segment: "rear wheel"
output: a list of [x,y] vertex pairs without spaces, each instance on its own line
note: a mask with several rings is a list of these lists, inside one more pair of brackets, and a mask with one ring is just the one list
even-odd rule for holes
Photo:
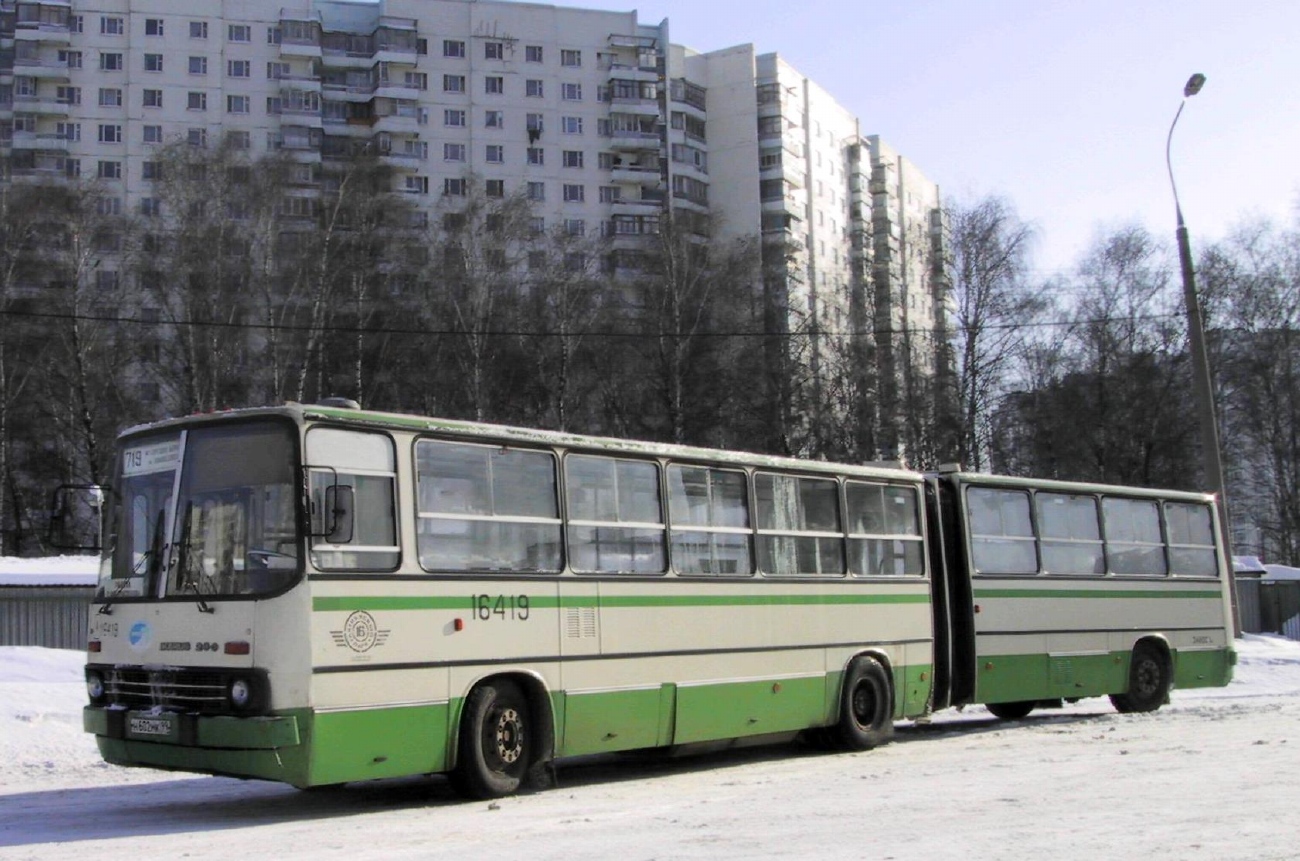
[[527,699],[516,684],[506,679],[481,685],[473,690],[467,699],[461,723],[458,764],[453,776],[458,789],[464,794],[477,798],[492,798],[512,794],[518,790],[533,761],[535,746],[534,731]]
[[1167,700],[1171,680],[1169,666],[1163,654],[1156,648],[1146,643],[1139,643],[1135,648],[1131,659],[1128,688],[1125,693],[1109,696],[1113,705],[1120,713],[1135,713],[1152,712],[1160,708]]
[[1017,720],[1022,719],[1028,715],[1036,705],[1036,701],[1020,701],[1018,702],[994,703],[985,704],[986,709],[1001,720]]
[[893,735],[892,688],[888,673],[877,660],[866,656],[857,658],[849,665],[841,695],[841,708],[840,719],[835,731],[836,738],[843,747],[853,750],[867,750],[888,742]]

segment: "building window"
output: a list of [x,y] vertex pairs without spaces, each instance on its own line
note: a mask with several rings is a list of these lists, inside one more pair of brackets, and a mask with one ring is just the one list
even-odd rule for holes
[[428,74],[423,72],[406,72],[404,75],[404,83],[405,87],[424,91],[428,89]]
[[443,88],[444,92],[450,92],[461,93],[465,92],[466,86],[466,77],[463,75],[458,75],[444,74],[443,79]]
[[146,218],[157,217],[161,214],[161,202],[156,198],[142,198],[140,202],[140,214]]
[[60,50],[57,55],[59,65],[65,65],[70,69],[78,69],[82,68],[82,52],[78,51]]
[[485,114],[485,128],[503,128],[504,124],[504,115],[502,111],[496,110],[488,110]]
[[281,45],[283,36],[282,28],[277,26],[267,27],[267,44],[274,45]]
[[500,41],[490,40],[484,42],[484,58],[488,60],[500,60],[504,59],[504,42]]
[[570,49],[561,49],[561,65],[565,67],[579,67],[582,65],[581,60],[581,51]]
[[98,127],[98,139],[99,143],[122,143],[122,126],[119,124],[100,124]]
[[190,75],[206,75],[208,70],[208,61],[206,56],[192,56],[188,58],[188,70]]
[[58,86],[56,89],[56,100],[58,104],[73,105],[81,105],[81,91],[80,87],[66,86]]
[[464,41],[458,40],[443,40],[443,56],[450,58],[464,58],[466,55],[466,46]]
[[466,196],[467,192],[467,180],[463,178],[453,178],[449,177],[444,179],[444,190],[443,194],[446,196]]
[[528,200],[538,202],[545,200],[545,184],[542,182],[528,182],[526,190]]
[[600,198],[600,202],[606,204],[615,203],[621,199],[621,189],[617,186],[601,186],[599,190]]
[[486,162],[499,164],[504,162],[504,147],[501,145],[490,144],[486,145],[485,156]]
[[161,108],[163,105],[161,89],[143,89],[143,107],[150,108]]
[[616,161],[615,154],[610,152],[603,152],[598,154],[598,165],[601,170],[613,170],[616,165]]
[[190,146],[201,147],[206,147],[207,141],[207,129],[189,129],[187,132],[187,142]]
[[582,101],[582,89],[580,83],[564,83],[562,86],[562,98],[566,101]]
[[581,236],[585,235],[585,220],[581,219],[565,219],[564,224],[565,233],[571,236]]
[[404,179],[404,190],[409,193],[428,194],[428,177],[420,176],[406,176]]
[[145,21],[145,32],[146,36],[156,36],[160,37],[164,35],[164,24],[163,19],[153,18],[147,18]]
[[100,160],[98,163],[97,175],[99,179],[120,179],[122,174],[122,162],[113,160],[109,161]]
[[448,109],[444,111],[444,125],[452,127],[464,127],[466,124],[466,111],[458,109]]
[[228,26],[228,41],[233,42],[242,42],[244,43],[251,42],[251,25],[232,24]]
[[527,97],[534,97],[538,98],[543,97],[544,91],[543,80],[539,79],[526,79],[526,89],[525,93]]
[[145,72],[163,72],[163,54],[145,53],[143,59],[143,67]]
[[[96,285],[98,290],[105,291],[117,290],[119,283],[119,279],[117,271],[101,270],[96,271]],[[111,212],[112,205],[108,204],[107,200],[100,201],[101,207],[107,211],[101,214],[118,214]],[[120,202],[118,209],[120,213]]]
[[120,107],[122,104],[122,90],[118,88],[100,88],[98,92],[98,104],[102,107]]
[[143,142],[147,144],[161,144],[163,140],[162,125],[151,124],[143,126]]
[[544,127],[543,113],[528,113],[526,116],[526,129],[531,132],[542,132]]
[[123,68],[123,54],[119,52],[101,52],[99,59],[100,63],[99,67],[101,71],[121,71]]
[[189,37],[192,39],[206,39],[208,36],[208,26],[207,22],[199,21],[191,21],[189,24]]
[[100,31],[102,35],[120,35],[124,34],[124,20],[122,17],[108,16],[101,16]]
[[484,78],[485,88],[485,94],[504,94],[504,80],[503,76],[488,76]]
[[247,60],[229,60],[227,64],[227,73],[229,77],[236,78],[247,78],[251,77],[251,61]]
[[490,179],[485,181],[485,193],[488,198],[503,198],[505,195],[505,181],[500,179]]
[[530,165],[544,165],[544,149],[540,147],[529,147],[527,150],[527,163]]
[[251,149],[251,134],[247,131],[228,131],[226,134],[226,139],[231,149],[245,151]]
[[583,134],[583,121],[582,117],[566,116],[561,118],[561,129],[564,134]]
[[466,145],[461,143],[444,143],[444,155],[443,157],[445,161],[461,162],[465,161],[466,155]]
[[187,109],[195,111],[207,111],[207,96],[206,92],[201,92],[191,91],[187,93]]
[[277,62],[273,61],[267,63],[267,78],[274,80],[286,79],[291,77],[291,65],[286,62]]
[[543,47],[538,45],[528,45],[525,49],[525,62],[538,63],[543,63]]
[[563,200],[566,202],[585,202],[585,186],[581,184],[564,184],[563,189]]
[[250,98],[245,95],[228,95],[227,100],[227,112],[234,114],[246,114],[250,112]]
[[569,168],[584,168],[584,163],[583,152],[566,150],[562,154],[562,162],[564,167]]
[[161,163],[156,161],[147,161],[142,164],[143,175],[143,179],[151,181],[161,180],[163,175]]

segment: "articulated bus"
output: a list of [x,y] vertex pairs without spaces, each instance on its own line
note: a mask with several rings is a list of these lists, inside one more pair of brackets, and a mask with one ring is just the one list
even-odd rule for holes
[[836,464],[363,411],[348,403],[245,409],[158,422],[122,434],[115,482],[105,492],[101,578],[91,609],[84,725],[109,763],[277,780],[302,788],[397,776],[448,773],[462,793],[486,799],[544,781],[553,760],[592,753],[701,747],[803,737],[821,745],[866,750],[890,739],[895,722],[974,702],[1012,720],[1039,705],[1108,694],[1119,711],[1154,711],[1175,687],[1226,685],[1234,665],[1225,560],[1211,496]]

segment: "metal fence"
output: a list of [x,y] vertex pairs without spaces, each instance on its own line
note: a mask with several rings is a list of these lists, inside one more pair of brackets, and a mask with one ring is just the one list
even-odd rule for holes
[[94,592],[94,586],[0,586],[0,646],[39,646],[51,648],[84,650],[87,644],[89,603]]
[[1240,577],[1237,581],[1239,611],[1243,631],[1250,633],[1270,633],[1279,634],[1295,640],[1300,640],[1300,581],[1288,580],[1271,581]]

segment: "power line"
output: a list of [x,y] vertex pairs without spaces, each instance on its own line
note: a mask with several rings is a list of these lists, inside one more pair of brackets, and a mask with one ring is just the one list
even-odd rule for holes
[[[6,309],[0,312],[3,317],[76,322],[121,324],[147,327],[216,328],[243,330],[264,330],[384,335],[453,336],[472,335],[490,337],[542,338],[581,337],[639,339],[651,339],[674,336],[672,332],[652,332],[589,330],[562,332],[555,331],[438,329],[386,326],[369,327],[350,324],[276,324],[218,320],[159,320],[120,316],[79,313],[60,313]],[[791,338],[873,336],[933,335],[935,330],[922,327],[888,327],[857,330],[824,330],[779,332],[743,330],[677,333],[677,337],[723,338]],[[988,324],[980,327],[980,331],[1003,331],[1019,329],[1056,329],[1118,321],[1147,322],[1183,318],[1179,313],[1163,313],[1130,316],[1121,318],[1098,318]],[[968,327],[954,326],[952,332],[965,332]]]

